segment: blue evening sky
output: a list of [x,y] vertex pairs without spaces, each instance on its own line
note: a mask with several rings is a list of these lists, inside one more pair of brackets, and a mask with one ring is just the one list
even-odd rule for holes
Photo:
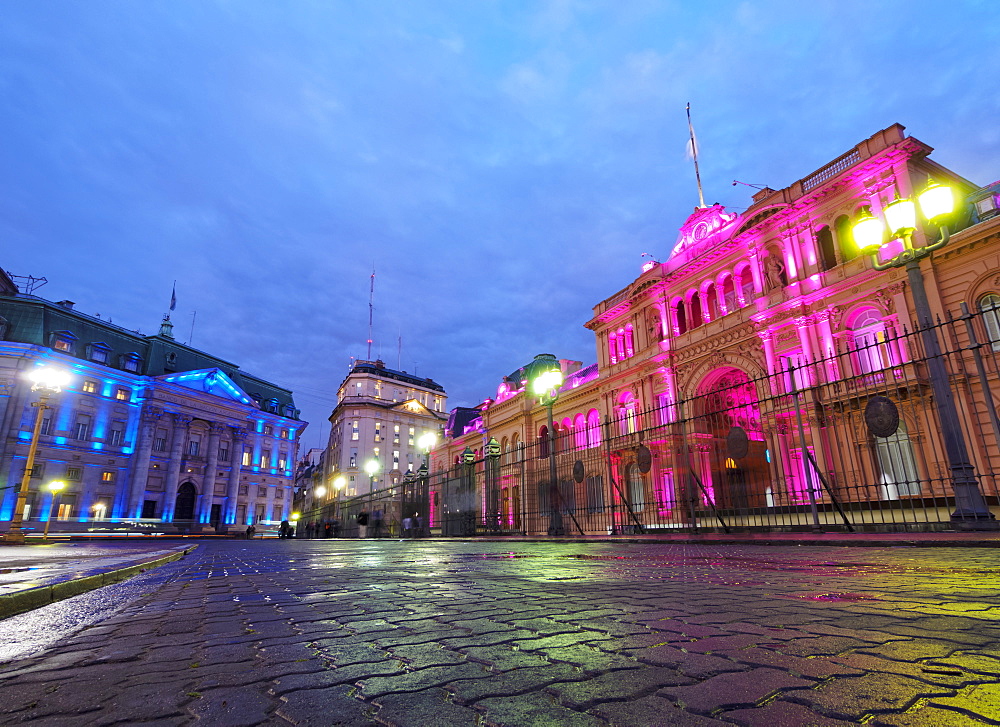
[[12,274],[48,277],[40,294],[148,334],[156,332],[177,279],[176,336],[291,389],[311,426],[304,443],[316,447],[352,356],[366,357],[369,275],[376,266],[374,357],[444,384],[452,405],[472,405],[493,394],[500,378],[542,351],[593,363],[596,343],[584,324],[594,306],[636,277],[645,251],[663,260],[698,198],[686,146],[685,103],[691,101],[707,202],[743,210],[753,190],[731,181],[787,186],[893,122],[937,149],[934,158],[981,185],[1000,178],[1000,16],[993,1],[889,1],[432,0],[4,0],[0,12],[0,264]]

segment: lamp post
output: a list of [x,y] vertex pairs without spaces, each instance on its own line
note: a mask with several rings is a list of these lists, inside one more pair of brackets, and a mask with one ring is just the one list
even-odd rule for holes
[[369,475],[370,481],[370,493],[374,492],[377,476],[380,470],[380,465],[377,459],[373,458],[365,462],[364,467],[365,472]]
[[28,377],[33,383],[31,390],[39,393],[39,401],[32,404],[37,410],[24,471],[17,496],[14,513],[9,529],[4,538],[5,542],[24,544],[25,538],[22,529],[23,515],[38,446],[39,436],[45,411],[51,408],[46,404],[52,395],[59,394],[69,381],[69,375],[64,371],[49,367],[39,367],[29,373]]
[[549,491],[550,521],[548,534],[552,536],[561,536],[565,534],[558,500],[560,496],[558,488],[555,455],[555,436],[553,418],[553,406],[558,397],[559,389],[563,383],[563,375],[557,359],[551,354],[539,354],[529,366],[531,370],[528,376],[532,392],[539,398],[540,402],[547,409],[549,476],[550,474]]
[[[955,207],[954,193],[950,187],[929,181],[927,188],[916,199],[898,198],[883,209],[884,222],[873,216],[867,207],[853,226],[854,239],[860,251],[871,256],[874,269],[905,268],[917,318],[917,325],[925,351],[930,381],[949,468],[956,506],[950,518],[954,527],[966,530],[996,529],[998,524],[983,498],[969,457],[937,335],[933,327],[933,319],[919,261],[948,244],[950,237],[947,222]],[[917,205],[925,218],[940,229],[940,239],[921,247],[913,247],[912,238],[918,224]],[[904,249],[887,261],[879,260],[879,253],[886,241],[886,229],[890,240],[901,240]]]
[[500,503],[498,483],[499,475],[499,460],[502,448],[496,438],[491,437],[486,444],[484,469],[487,504],[487,530],[495,533],[500,531]]
[[61,491],[66,487],[66,482],[57,480],[49,483],[48,488],[52,494],[51,497],[48,515],[45,525],[43,535],[43,540],[47,540],[51,520],[56,498]]

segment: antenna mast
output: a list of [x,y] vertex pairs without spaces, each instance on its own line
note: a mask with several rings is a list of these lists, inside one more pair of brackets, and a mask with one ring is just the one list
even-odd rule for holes
[[373,340],[373,302],[375,278],[375,269],[373,264],[373,269],[370,280],[369,320],[369,328],[367,344],[368,344],[367,353],[367,360],[371,361],[371,352]]
[[690,103],[688,103],[686,109],[689,129],[691,150],[697,182],[699,198],[699,207],[704,208],[705,205],[697,157],[698,151],[696,139],[691,119],[690,108]]

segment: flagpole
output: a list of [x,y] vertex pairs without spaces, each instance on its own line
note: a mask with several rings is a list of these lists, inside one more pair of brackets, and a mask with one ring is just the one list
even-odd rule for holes
[[698,189],[699,201],[699,207],[703,208],[707,205],[705,205],[698,163],[697,152],[697,145],[690,114],[690,103],[688,103],[686,108],[690,137],[691,148]]
[[373,331],[373,302],[375,279],[375,269],[373,264],[373,270],[371,275],[370,286],[369,313],[369,323],[367,356],[367,360],[371,362],[371,354]]

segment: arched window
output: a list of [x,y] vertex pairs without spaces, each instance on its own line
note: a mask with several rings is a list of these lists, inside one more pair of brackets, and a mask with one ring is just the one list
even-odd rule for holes
[[845,261],[853,259],[858,256],[858,251],[851,232],[850,218],[846,215],[841,215],[834,221],[834,229],[836,236],[836,240],[839,245],[840,249]]
[[501,441],[500,445],[501,449],[501,464],[508,464],[510,461],[510,449],[509,442],[506,436],[504,436]]
[[991,342],[993,351],[1000,351],[1000,296],[994,293],[989,293],[978,300],[978,309],[982,313],[988,339]]
[[704,292],[706,302],[708,311],[708,320],[711,321],[717,320],[720,316],[720,311],[716,291],[714,284],[709,284]]
[[678,336],[687,332],[687,322],[685,310],[685,306],[683,301],[678,301],[674,309],[674,316],[676,324],[676,329]]
[[748,267],[744,267],[738,274],[739,278],[738,287],[739,295],[741,299],[741,305],[746,306],[754,299],[755,293],[753,277],[752,273]]
[[876,459],[879,472],[879,486],[882,499],[897,500],[901,497],[919,495],[921,489],[912,446],[904,423],[901,419],[897,432],[888,438],[875,437]]
[[633,326],[630,324],[620,331],[621,339],[623,343],[623,358],[633,357],[635,348],[634,343]]
[[703,321],[700,296],[698,292],[695,292],[691,297],[689,302],[691,313],[691,329],[701,326]]
[[883,320],[874,309],[866,309],[858,315],[852,326],[855,361],[859,374],[866,374],[880,371],[890,364],[890,361],[886,344],[885,327]]
[[587,434],[587,445],[590,447],[596,447],[601,445],[600,413],[595,409],[591,409],[588,413],[586,418]]
[[577,414],[574,419],[574,426],[573,424],[575,448],[579,449],[583,449],[587,448],[587,430],[585,418],[583,414]]
[[833,234],[829,227],[823,226],[817,231],[816,238],[819,256],[819,266],[821,270],[829,270],[837,265],[835,250],[835,246]]
[[625,392],[619,399],[618,417],[620,422],[621,434],[635,434],[638,430],[637,403],[634,395],[630,392]]
[[611,364],[615,364],[619,361],[618,354],[618,338],[616,332],[613,331],[608,333],[608,340],[609,358]]
[[546,458],[549,456],[550,448],[549,430],[547,425],[541,425],[538,436],[539,440],[538,445],[539,458]]
[[723,281],[721,291],[726,314],[734,312],[738,306],[736,290],[734,280],[731,275],[726,275]]

